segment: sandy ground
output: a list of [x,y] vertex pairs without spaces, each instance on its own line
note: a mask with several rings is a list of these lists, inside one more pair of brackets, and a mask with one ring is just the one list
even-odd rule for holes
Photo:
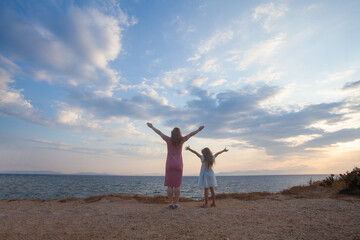
[[321,197],[314,195],[308,196],[277,194],[257,197],[244,197],[237,199],[229,197],[217,200],[217,207],[205,209],[199,207],[201,203],[192,201],[186,202],[181,202],[181,207],[176,210],[167,210],[167,203],[148,203],[140,197],[103,196],[86,199],[52,200],[48,201],[32,200],[0,200],[0,239],[345,239],[360,240],[360,197]]

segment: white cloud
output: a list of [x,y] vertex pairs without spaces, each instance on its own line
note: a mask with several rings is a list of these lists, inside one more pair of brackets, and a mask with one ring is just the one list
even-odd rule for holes
[[210,87],[214,87],[219,86],[227,82],[227,80],[223,79],[219,79],[217,80],[216,80],[209,84]]
[[190,57],[186,60],[188,61],[195,61],[201,58],[201,56],[200,55],[196,55],[192,57]]
[[203,64],[200,68],[199,70],[206,73],[208,72],[212,72],[217,71],[219,67],[217,63],[217,58],[213,58],[205,60]]
[[4,69],[0,68],[0,114],[4,114],[6,115],[18,117],[27,120],[31,122],[41,123],[45,124],[45,120],[41,120],[40,113],[37,109],[35,109],[29,100],[25,99],[24,95],[20,92],[24,91],[21,88],[20,90],[14,89],[8,86],[8,84],[14,82],[11,77],[11,74]]
[[263,70],[261,70],[256,73],[256,75],[246,78],[241,78],[241,81],[245,80],[247,82],[251,83],[258,82],[267,83],[275,81],[281,79],[285,73],[280,71],[276,71],[274,67],[270,67]]
[[161,78],[161,81],[166,85],[170,87],[174,86],[174,84],[180,83],[184,81],[184,78],[187,71],[185,68],[179,68],[179,69],[172,71],[165,72]]
[[212,35],[209,39],[201,41],[197,50],[193,57],[189,57],[186,61],[195,61],[201,58],[202,55],[206,54],[215,49],[219,46],[228,42],[233,39],[234,32],[231,30],[227,30],[223,31],[217,30],[214,35]]
[[202,55],[203,54],[207,53],[214,49],[220,45],[226,43],[231,40],[232,40],[234,33],[232,30],[227,30],[225,31],[218,31],[207,40],[201,42],[199,47],[198,48],[198,54]]
[[208,80],[208,77],[198,77],[194,79],[191,84],[193,86],[199,87]]
[[296,147],[303,144],[304,143],[321,136],[320,134],[312,134],[310,135],[300,135],[293,137],[284,138],[278,139],[273,140],[275,141],[284,142],[290,146],[291,147]]
[[[109,62],[115,60],[122,50],[121,39],[122,26],[130,26],[135,20],[129,20],[127,15],[122,12],[120,8],[117,9],[118,15],[107,15],[94,8],[85,8],[81,9],[73,5],[64,11],[60,18],[49,16],[46,22],[36,19],[30,19],[16,15],[16,13],[7,14],[2,16],[0,20],[8,23],[7,28],[0,28],[0,31],[7,45],[3,46],[6,50],[7,54],[16,57],[14,61],[24,64],[24,73],[29,72],[38,80],[51,81],[63,84],[68,84],[70,83],[78,85],[82,84],[98,90],[106,91],[114,89],[119,80],[118,72],[109,66]],[[56,25],[51,23],[56,21]],[[27,40],[32,38],[32,42]],[[30,65],[32,69],[27,69]]]
[[345,117],[341,120],[334,123],[335,122],[331,122],[324,120],[318,121],[310,125],[309,128],[313,128],[320,129],[326,132],[331,133],[339,131],[345,129],[351,129],[355,128],[360,129],[360,113],[354,112],[350,112],[350,110],[348,110],[349,112],[344,113],[346,117]]
[[351,69],[344,71],[340,72],[330,73],[325,76],[323,80],[317,81],[317,83],[330,83],[340,81],[340,82],[344,82],[352,79],[353,77],[356,73],[355,69]]
[[85,129],[88,130],[100,130],[101,126],[99,125],[98,121],[94,120],[92,114],[88,114],[82,109],[77,107],[73,107],[68,105],[64,103],[60,103],[58,107],[56,117],[55,116],[55,121],[58,125],[75,130],[80,130],[80,131]]
[[277,53],[282,45],[284,44],[285,40],[285,35],[284,33],[280,33],[275,37],[265,41],[257,44],[252,47],[245,52],[240,63],[239,64],[238,70],[244,70],[246,69],[251,65],[256,63],[261,64],[265,64],[269,57],[270,57]]
[[0,66],[1,66],[8,72],[11,74],[13,74],[21,70],[20,69],[14,62],[13,62],[6,58],[0,54]]
[[274,20],[279,18],[283,16],[288,11],[288,7],[284,4],[276,5],[273,3],[267,3],[269,4],[264,4],[257,7],[256,8],[253,14],[253,20],[258,21],[264,18],[263,27],[267,32],[271,31],[273,27],[272,25]]
[[34,79],[40,81],[44,81],[50,83],[52,82],[52,75],[43,70],[39,70],[41,71],[35,71],[33,74]]
[[177,25],[177,29],[176,30],[177,32],[181,32],[185,33],[185,34],[194,32],[196,31],[196,27],[194,25],[188,24],[184,21],[182,19],[178,14],[173,21],[172,20],[171,24]]

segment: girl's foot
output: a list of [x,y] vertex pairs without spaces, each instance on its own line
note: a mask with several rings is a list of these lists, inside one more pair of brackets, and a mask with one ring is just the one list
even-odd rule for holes
[[199,207],[203,208],[207,208],[210,207],[206,204],[204,204]]
[[214,207],[216,207],[216,205],[217,204],[213,203],[209,206]]
[[173,209],[178,209],[180,206],[178,204],[174,204],[176,205],[173,205]]
[[174,209],[173,204],[169,204],[168,209],[173,209],[173,207]]

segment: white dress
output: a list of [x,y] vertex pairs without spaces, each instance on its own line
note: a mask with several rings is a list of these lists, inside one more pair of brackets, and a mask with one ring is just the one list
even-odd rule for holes
[[201,156],[201,160],[202,164],[200,172],[199,179],[198,183],[199,187],[204,188],[214,187],[217,186],[217,182],[214,171],[212,169],[208,170],[205,165],[204,158],[205,157]]

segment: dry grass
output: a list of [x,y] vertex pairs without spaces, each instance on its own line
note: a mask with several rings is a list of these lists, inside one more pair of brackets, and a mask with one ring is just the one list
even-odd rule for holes
[[[319,181],[308,185],[300,186],[295,186],[284,190],[278,193],[260,192],[242,193],[224,193],[216,194],[216,199],[235,199],[244,201],[248,201],[264,199],[270,196],[277,196],[281,195],[296,198],[306,198],[310,199],[319,198],[336,198],[340,197],[339,190],[343,189],[343,183],[334,183],[332,187],[325,186],[321,186]],[[113,194],[107,194],[105,195],[99,195],[91,196],[87,198],[83,199],[71,198],[65,198],[57,201],[63,203],[75,201],[82,201],[85,203],[92,203],[97,202],[103,200],[115,201],[120,199],[123,200],[135,200],[140,203],[157,204],[165,204],[169,202],[167,196],[161,195],[151,196],[135,195]],[[196,200],[188,198],[181,197],[179,202],[194,202],[203,201],[203,199]],[[8,201],[14,201],[13,199]]]
[[274,194],[267,192],[252,192],[250,193],[224,193],[218,194],[216,195],[216,199],[226,199],[230,198],[235,199],[248,201],[252,200],[256,200],[263,199]]
[[[99,195],[91,196],[87,198],[83,199],[71,198],[66,198],[59,200],[58,201],[58,202],[65,203],[75,201],[82,201],[86,203],[92,203],[97,202],[103,200],[108,200],[112,201],[120,199],[123,200],[130,200],[134,199],[138,202],[142,203],[161,204],[169,203],[168,202],[168,198],[165,196],[160,195],[152,196],[134,195],[114,194],[107,194],[103,195]],[[192,199],[186,198],[182,198],[181,196],[180,201],[181,202],[193,202],[198,201]]]
[[343,189],[346,186],[344,182],[335,182],[330,186],[324,186],[323,187],[322,182],[316,182],[311,184],[302,186],[295,186],[288,189],[286,189],[278,193],[279,194],[288,196],[296,198],[305,198],[309,199],[320,198],[345,198],[347,197],[339,193],[339,191]]

